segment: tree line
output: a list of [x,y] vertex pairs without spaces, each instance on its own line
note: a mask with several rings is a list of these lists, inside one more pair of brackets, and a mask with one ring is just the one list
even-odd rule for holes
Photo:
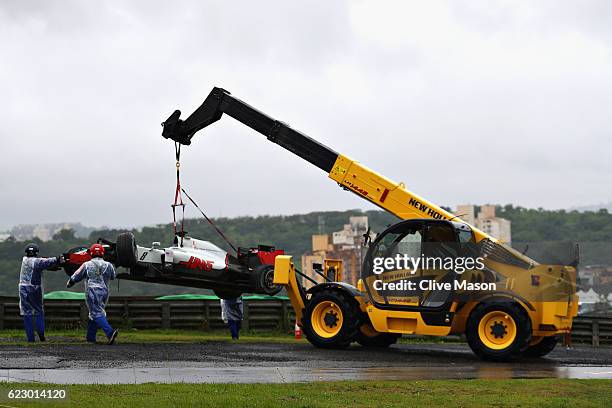
[[[356,210],[317,212],[292,215],[225,218],[214,219],[215,223],[236,246],[247,247],[262,244],[275,246],[296,257],[297,263],[302,254],[311,250],[311,236],[320,232],[327,233],[341,230],[344,224],[348,223],[350,216],[368,216],[370,228],[375,232],[381,232],[399,219],[389,213],[377,210],[364,211]],[[594,212],[584,212],[557,210],[531,209],[510,205],[497,207],[497,216],[511,220],[513,243],[532,243],[555,241],[577,241],[581,243],[581,264],[612,264],[612,215],[605,210]],[[18,276],[25,243],[10,239],[0,244],[0,295],[13,295],[17,293]],[[78,239],[70,229],[57,232],[51,241],[44,242],[34,239],[41,247],[41,256],[58,256],[73,247],[90,244],[100,238],[114,241],[117,235],[127,230],[113,229],[92,231],[88,240]],[[112,288],[112,292],[127,295],[156,295],[180,293],[203,293],[196,289],[122,281]],[[162,246],[171,246],[173,239],[173,224],[160,224],[131,230],[140,245],[149,246],[153,242],[160,242]],[[211,241],[225,249],[230,249],[204,219],[186,219],[184,227],[190,236]],[[63,290],[67,276],[61,271],[50,271],[45,274],[45,291]]]

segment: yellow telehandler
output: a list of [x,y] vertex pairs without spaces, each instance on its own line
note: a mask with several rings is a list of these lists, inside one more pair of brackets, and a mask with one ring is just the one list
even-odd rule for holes
[[[378,235],[368,246],[357,287],[330,279],[306,289],[302,284],[291,256],[276,256],[274,283],[285,286],[300,325],[309,341],[317,347],[342,348],[356,342],[367,347],[388,347],[403,334],[441,336],[463,333],[474,353],[485,360],[504,361],[524,356],[542,356],[553,350],[560,335],[569,333],[578,307],[576,288],[577,246],[566,265],[547,265],[539,263],[407,189],[404,184],[395,182],[255,109],[223,89],[215,87],[202,104],[185,120],[180,119],[181,112],[177,110],[163,124],[163,136],[188,146],[196,132],[220,119],[224,113],[264,135],[271,141],[323,170],[338,185],[402,219]],[[468,266],[466,259],[475,260]],[[431,266],[427,260],[435,260]]]

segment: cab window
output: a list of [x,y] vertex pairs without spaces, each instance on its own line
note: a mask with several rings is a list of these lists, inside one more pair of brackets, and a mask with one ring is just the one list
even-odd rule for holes
[[451,225],[441,223],[430,225],[426,228],[425,241],[426,254],[428,257],[439,258],[454,258],[460,256],[459,245],[458,246],[455,230]]
[[420,257],[422,253],[423,231],[421,225],[410,225],[403,226],[395,231],[388,232],[372,249],[371,258],[392,258],[398,255],[402,256],[406,255],[410,258],[416,258]]

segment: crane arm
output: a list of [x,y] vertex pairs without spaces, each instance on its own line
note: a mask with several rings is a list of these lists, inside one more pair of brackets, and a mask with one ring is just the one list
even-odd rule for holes
[[[397,183],[381,175],[358,162],[338,153],[321,143],[254,108],[221,88],[215,87],[202,104],[185,120],[180,119],[181,112],[177,110],[164,122],[162,136],[188,146],[197,132],[220,119],[223,112],[265,136],[271,141],[288,150],[326,172],[328,176],[342,187],[354,193],[402,219],[426,218],[444,220],[460,220],[454,215],[437,205],[408,190],[403,183]],[[496,240],[472,226],[477,241],[486,238]]]
[[338,157],[338,153],[309,137],[274,119],[237,98],[224,89],[215,86],[201,106],[197,109],[184,121],[179,118],[181,113],[178,109],[164,122],[162,136],[188,146],[196,132],[220,119],[223,112],[265,136],[271,141],[279,145],[325,171],[329,173]]

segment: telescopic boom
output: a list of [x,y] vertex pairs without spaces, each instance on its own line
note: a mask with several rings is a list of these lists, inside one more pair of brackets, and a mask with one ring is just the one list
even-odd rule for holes
[[[177,109],[163,124],[163,137],[188,146],[197,132],[220,119],[224,113],[228,115],[265,136],[271,141],[288,150],[324,171],[343,188],[349,190],[402,219],[427,218],[445,220],[461,221],[458,217],[435,204],[406,189],[405,184],[395,182],[379,174],[356,161],[336,152],[323,144],[254,108],[221,88],[215,87],[202,104],[185,120],[180,119],[181,112]],[[493,241],[498,240],[471,226],[477,241],[487,238]]]

